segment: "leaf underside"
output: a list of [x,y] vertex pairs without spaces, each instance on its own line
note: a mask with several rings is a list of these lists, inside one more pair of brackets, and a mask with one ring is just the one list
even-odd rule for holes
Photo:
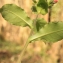
[[4,19],[15,25],[24,26],[28,25],[28,26],[32,27],[32,21],[26,14],[23,9],[22,9],[14,4],[7,4],[3,6],[0,10],[1,13]]
[[47,24],[39,31],[39,32],[34,35],[31,36],[29,40],[31,41],[36,39],[39,38],[42,40],[44,40],[46,42],[55,42],[63,39],[63,22],[52,22]]

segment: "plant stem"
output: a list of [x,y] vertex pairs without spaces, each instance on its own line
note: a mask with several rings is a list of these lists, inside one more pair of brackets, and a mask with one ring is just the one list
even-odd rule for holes
[[48,18],[48,22],[51,22],[51,15],[52,7],[49,8]]
[[[17,63],[22,63],[22,59],[27,47],[30,42],[28,37],[28,39],[27,42],[26,42],[22,51],[20,54],[19,59],[18,57]],[[33,31],[31,30],[29,37],[31,36]]]
[[37,14],[35,19],[33,23],[34,27],[34,31],[37,32],[36,24],[39,14]]
[[[17,63],[22,63],[22,59],[27,47],[29,43],[29,40],[26,41],[28,42],[26,42],[24,47],[21,53],[20,54],[19,59],[18,57]],[[33,21],[35,32],[37,32],[36,25],[36,21],[38,17],[38,13],[34,22]],[[31,30],[29,37],[31,36],[33,31]],[[28,37],[28,39],[29,39],[29,38]]]
[[21,63],[22,61],[23,56],[25,51],[26,51],[26,49],[29,43],[29,41],[27,41],[21,53],[20,54],[19,59],[18,57],[17,63]]

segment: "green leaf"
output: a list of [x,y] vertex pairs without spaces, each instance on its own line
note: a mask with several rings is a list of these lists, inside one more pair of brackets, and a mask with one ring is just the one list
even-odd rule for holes
[[43,15],[47,13],[48,11],[48,5],[46,0],[38,0],[37,4],[35,3],[37,5],[33,5],[32,8],[34,12],[37,12],[43,14]]
[[53,6],[53,0],[47,0],[48,6],[49,8]]
[[24,10],[17,6],[13,4],[7,4],[3,6],[0,10],[1,13],[3,17],[4,18],[11,23],[15,25],[20,25],[18,26],[22,25],[20,26],[26,26],[27,25],[31,27],[32,27],[32,21],[27,15],[24,11]]
[[29,41],[36,40],[34,39],[42,38],[40,39],[48,42],[55,42],[63,39],[63,22],[51,22],[53,23],[49,23],[44,26],[39,32],[34,35],[32,35],[29,39]]
[[36,24],[37,31],[39,31],[43,26],[44,28],[45,23],[46,25],[47,23],[43,18],[41,19],[37,19]]

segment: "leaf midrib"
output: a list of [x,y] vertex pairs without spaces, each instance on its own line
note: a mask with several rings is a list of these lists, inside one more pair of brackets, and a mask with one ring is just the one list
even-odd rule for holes
[[31,25],[18,15],[15,13],[7,9],[4,10],[10,12],[15,15],[21,19],[31,27]]
[[52,34],[58,32],[63,31],[63,29],[55,31],[49,33],[43,34],[45,35],[41,35],[37,37],[35,37],[35,38],[30,40],[29,38],[30,42],[31,41],[38,38],[45,36],[49,34]]

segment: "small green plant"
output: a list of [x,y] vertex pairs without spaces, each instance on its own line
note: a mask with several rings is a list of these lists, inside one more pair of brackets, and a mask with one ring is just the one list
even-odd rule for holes
[[[51,10],[53,5],[59,1],[57,0],[33,0],[33,5],[31,9],[31,10],[37,14],[37,15],[36,19],[32,20],[28,17],[24,10],[17,6],[13,4],[7,4],[1,7],[3,8],[0,8],[0,12],[2,15],[4,19],[8,21],[14,25],[23,26],[29,26],[31,29],[30,35],[21,53],[19,58],[18,59],[17,63],[21,63],[22,59],[22,58],[27,47],[29,43],[32,43],[32,41],[39,40],[43,40],[45,42],[49,42],[47,43],[51,42],[55,42],[63,39],[63,22],[58,21],[52,22],[51,21]],[[38,14],[46,15],[44,14],[48,13],[49,14],[48,19],[48,24],[43,18],[41,19],[38,18]]]

